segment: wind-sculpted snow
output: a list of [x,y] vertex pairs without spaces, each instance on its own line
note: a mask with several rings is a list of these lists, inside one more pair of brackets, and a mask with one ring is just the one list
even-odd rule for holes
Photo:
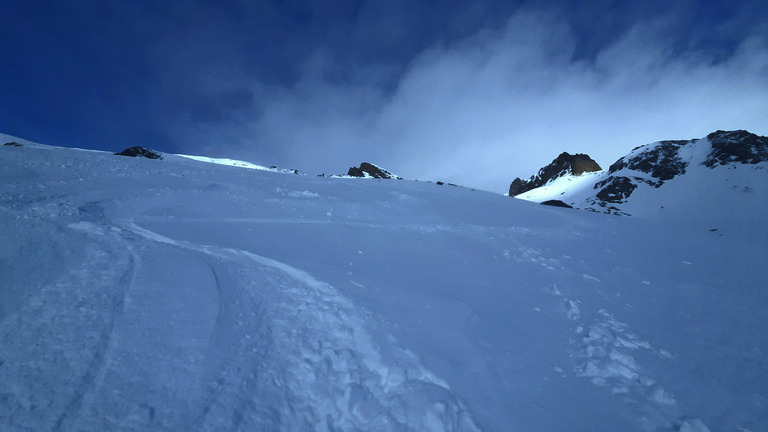
[[[768,421],[766,383],[768,336],[762,331],[768,299],[764,286],[768,264],[768,231],[760,205],[721,219],[624,218],[543,206],[488,193],[412,181],[372,182],[305,176],[213,164],[168,155],[162,160],[121,157],[106,153],[48,147],[9,137],[23,145],[0,148],[0,431],[102,431],[106,430],[165,431],[307,430],[318,431],[677,431],[762,430]],[[674,186],[674,178],[657,190]]]

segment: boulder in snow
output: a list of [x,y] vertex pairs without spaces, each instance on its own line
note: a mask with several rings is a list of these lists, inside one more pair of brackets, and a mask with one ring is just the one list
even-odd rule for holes
[[126,149],[118,153],[115,153],[115,155],[127,156],[132,157],[142,157],[150,159],[163,159],[162,155],[158,152],[156,152],[147,148],[138,146],[134,146]]
[[540,204],[545,205],[558,207],[567,208],[573,208],[572,206],[560,200],[551,199],[553,200],[549,200],[541,202]]

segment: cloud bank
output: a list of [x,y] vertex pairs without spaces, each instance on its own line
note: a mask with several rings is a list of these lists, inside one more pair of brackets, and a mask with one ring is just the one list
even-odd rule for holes
[[677,23],[671,18],[637,23],[591,57],[577,59],[575,37],[566,17],[556,11],[525,11],[515,13],[501,30],[483,30],[463,40],[423,51],[408,64],[394,83],[386,82],[392,71],[375,66],[340,72],[332,54],[320,50],[306,60],[299,79],[290,86],[265,85],[234,73],[220,79],[213,75],[204,81],[213,91],[248,92],[253,102],[218,122],[199,123],[191,121],[176,123],[174,132],[193,147],[187,151],[213,156],[225,156],[298,169],[311,174],[322,173],[337,174],[364,161],[373,162],[409,179],[442,180],[503,194],[514,176],[528,177],[563,151],[588,153],[605,167],[636,146],[663,139],[693,139],[718,129],[745,129],[768,136],[768,42],[766,28],[755,28],[751,36],[742,40],[729,57],[717,58],[707,52],[676,47],[672,42]]

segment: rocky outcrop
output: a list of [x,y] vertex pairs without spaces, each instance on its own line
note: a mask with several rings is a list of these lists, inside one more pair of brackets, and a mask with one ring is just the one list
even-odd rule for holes
[[23,145],[16,142],[7,142],[9,143],[5,143],[4,146],[9,146],[20,147]]
[[[680,155],[681,148],[699,143],[699,139],[686,140],[663,141],[636,148],[627,156],[621,158],[609,168],[609,177],[595,184],[593,188],[599,190],[596,194],[596,198],[604,203],[624,203],[640,183],[644,183],[657,188],[661,187],[665,182],[686,173],[689,164]],[[768,138],[759,136],[743,130],[735,131],[716,131],[706,137],[712,148],[705,160],[701,164],[710,168],[731,163],[752,164],[768,161]]]
[[[713,207],[712,191],[732,190],[752,194],[758,185],[764,185],[764,174],[768,169],[768,137],[759,136],[743,130],[727,131],[718,130],[701,139],[660,141],[635,148],[627,155],[619,159],[605,171],[592,178],[582,178],[582,182],[558,182],[559,187],[546,188],[519,197],[536,201],[550,200],[541,204],[554,205],[566,204],[581,209],[616,215],[663,213],[668,215],[683,211],[681,205],[689,206],[700,211],[707,206]],[[515,179],[510,188],[510,195],[516,195],[537,187],[548,186],[548,182],[567,172],[567,152],[529,180]],[[676,186],[664,187],[668,182],[674,182]],[[715,169],[718,174],[710,174]]]
[[576,154],[572,155],[564,151],[548,165],[540,169],[537,175],[533,176],[528,180],[517,178],[511,183],[509,191],[509,196],[515,196],[520,194],[542,186],[557,178],[567,174],[574,175],[580,175],[584,173],[603,170],[592,158],[585,154]]
[[[613,174],[621,170],[626,169],[637,171],[649,174],[652,179],[647,182],[653,186],[658,188],[666,181],[685,173],[687,163],[681,159],[679,155],[680,148],[685,145],[696,141],[675,140],[677,141],[661,141],[652,145],[643,146],[636,149],[629,155],[621,158],[609,167],[609,174]],[[644,150],[638,152],[639,148]]]
[[[687,163],[678,155],[681,147],[695,141],[676,140],[678,141],[664,141],[637,148],[627,156],[621,158],[609,167],[609,177],[595,184],[594,189],[600,190],[596,193],[596,197],[603,206],[607,203],[624,203],[640,183],[645,183],[656,188],[660,187],[664,182],[686,172]],[[649,174],[643,177],[637,176],[620,175],[633,172]]]
[[762,162],[768,161],[768,137],[764,137],[753,134],[743,130],[731,131],[721,131],[720,130],[706,136],[712,146],[712,150],[703,164],[710,168],[729,163],[756,164]]
[[126,149],[118,153],[115,153],[115,155],[127,156],[132,157],[141,157],[151,159],[163,159],[162,155],[158,152],[145,148],[146,147],[134,146]]
[[568,208],[573,208],[573,207],[560,200],[548,200],[540,203],[541,205],[545,205],[557,207]]
[[534,179],[532,176],[532,180],[527,181],[520,178],[515,178],[511,184],[509,190],[509,196],[515,196],[533,189],[538,186],[533,186]]
[[[596,195],[597,199],[609,203],[623,203],[632,193],[637,187],[636,183],[630,178],[622,176],[611,176],[606,179],[594,185],[594,189],[600,189]],[[642,178],[635,178],[636,182],[638,180],[642,181]]]
[[353,177],[373,178],[380,179],[402,179],[402,177],[397,176],[386,170],[371,163],[364,162],[358,167],[351,167],[346,175]]
[[[719,166],[732,166],[736,164],[756,164],[768,161],[768,139],[742,130],[735,131],[717,131],[710,134],[704,139],[661,141],[636,148],[629,154],[610,166],[607,177],[594,185],[595,195],[587,200],[594,210],[602,208],[604,212],[614,214],[627,214],[619,210],[616,206],[625,203],[638,187],[646,185],[659,189],[664,183],[678,177],[685,176],[687,172],[702,166],[713,169]],[[700,150],[709,151],[705,158]]]

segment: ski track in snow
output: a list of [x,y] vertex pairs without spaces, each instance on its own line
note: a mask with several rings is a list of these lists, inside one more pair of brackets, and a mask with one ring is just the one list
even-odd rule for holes
[[[194,244],[170,239],[128,222],[120,228],[82,220],[65,226],[72,232],[91,239],[79,264],[32,299],[24,312],[2,324],[3,355],[0,374],[14,374],[12,387],[0,388],[0,397],[7,397],[4,423],[14,431],[34,430],[44,424],[51,431],[92,430],[191,430],[262,430],[479,431],[468,412],[445,383],[423,367],[412,353],[399,347],[390,336],[386,347],[377,345],[363,323],[371,318],[329,285],[296,268],[247,251]],[[213,260],[205,269],[213,281],[211,292],[198,295],[190,290],[207,286],[181,287],[151,281],[162,273],[142,274],[164,264],[169,249],[188,256],[203,256]],[[239,274],[233,281],[252,280],[250,287],[226,286],[216,270]],[[214,339],[221,339],[219,358],[200,357],[216,351]],[[209,322],[215,322],[213,334],[206,334]],[[30,344],[30,339],[48,342]]]
[[[115,329],[121,316],[125,300],[125,292],[120,288],[128,285],[133,276],[134,263],[131,255],[90,244],[87,248],[84,264],[72,269],[53,284],[47,286],[26,305],[27,311],[2,327],[4,357],[3,372],[18,375],[13,381],[14,387],[3,389],[14,395],[8,424],[22,430],[34,430],[41,422],[54,431],[78,429],[72,425],[76,418],[89,403],[92,390],[100,385],[114,343]],[[13,328],[24,328],[23,334],[11,332]],[[69,394],[68,398],[57,397],[57,393]],[[81,335],[77,340],[70,339],[71,334]],[[46,341],[47,345],[37,341]],[[58,373],[50,374],[55,369]]]
[[[709,430],[701,420],[684,415],[679,408],[677,400],[642,367],[632,354],[645,350],[662,359],[672,359],[673,355],[663,349],[658,349],[632,332],[627,324],[618,320],[604,308],[597,311],[597,318],[586,324],[582,317],[582,304],[580,300],[567,297],[553,284],[546,292],[562,299],[566,317],[574,322],[574,350],[572,354],[578,361],[574,371],[577,376],[589,379],[596,386],[605,388],[613,395],[639,412],[640,428],[647,431],[675,431],[708,432]],[[514,245],[517,253],[513,256],[508,249],[502,254],[508,259],[540,265],[547,270],[563,269],[559,259],[549,258],[539,248],[518,244]],[[581,277],[589,283],[602,284],[600,278],[582,272]],[[559,367],[553,366],[556,371],[564,373]]]
[[[279,368],[271,383],[275,392],[283,391],[284,412],[290,414],[268,426],[282,430],[415,430],[423,431],[478,430],[470,416],[445,383],[421,366],[413,354],[403,349],[377,346],[365,328],[357,308],[331,286],[300,270],[283,263],[242,250],[193,244],[168,238],[128,222],[125,229],[155,242],[202,253],[220,260],[237,264],[243,272],[254,266],[272,270],[270,292],[280,300],[271,306],[275,312],[270,325],[272,348],[282,354],[271,353],[281,364],[266,366]],[[196,422],[203,431],[214,425],[203,417]],[[210,410],[213,403],[207,402],[206,409]]]
[[[760,387],[765,344],[759,329],[766,302],[756,294],[756,310],[727,296],[708,298],[706,289],[690,303],[703,309],[719,302],[737,307],[723,315],[726,341],[702,334],[706,347],[676,346],[673,338],[664,338],[676,357],[633,329],[659,328],[620,314],[610,270],[600,257],[601,237],[584,245],[592,257],[579,262],[564,240],[584,234],[609,234],[574,212],[574,226],[561,226],[566,219],[537,220],[550,212],[521,206],[492,207],[509,219],[486,218],[491,208],[452,216],[456,195],[429,196],[421,185],[397,183],[406,193],[389,191],[396,201],[361,190],[341,189],[309,179],[250,176],[236,172],[196,171],[184,165],[118,158],[97,152],[88,162],[80,152],[26,148],[7,148],[10,162],[0,167],[5,183],[0,198],[1,227],[9,234],[2,258],[8,284],[0,303],[0,414],[3,432],[39,430],[66,431],[145,430],[160,431],[312,430],[421,431],[479,430],[475,422],[507,430],[478,409],[474,419],[450,387],[423,366],[414,353],[439,353],[433,336],[445,336],[452,328],[433,331],[424,346],[409,345],[413,353],[387,333],[385,324],[331,285],[285,263],[244,250],[205,245],[169,238],[141,226],[168,227],[177,222],[209,224],[264,224],[323,230],[329,224],[376,229],[378,236],[397,231],[426,242],[427,235],[438,234],[450,246],[483,245],[463,254],[464,259],[491,246],[496,264],[513,266],[553,296],[555,312],[537,303],[530,306],[545,319],[556,317],[557,341],[571,343],[554,347],[560,361],[571,355],[569,367],[551,366],[564,379],[540,400],[566,389],[602,393],[612,402],[581,404],[593,414],[625,419],[638,431],[709,432],[703,421],[687,414],[698,414],[712,425],[731,425],[726,430],[757,431],[765,421],[765,397]],[[461,389],[465,363],[438,370],[472,406],[511,407],[482,385]],[[707,289],[730,283],[761,288],[763,259],[737,277],[714,282],[690,276]],[[674,276],[685,276],[714,259],[708,255],[676,256]],[[743,247],[759,255],[766,251],[751,242],[720,243],[738,268]],[[578,429],[586,424],[565,423],[556,417],[573,409],[567,401],[545,414],[559,426],[548,430]],[[527,400],[491,418],[508,420],[525,413]],[[701,360],[703,369],[682,377],[670,376],[690,366],[681,359]],[[350,285],[378,290],[373,280],[356,273]],[[657,279],[638,281],[656,287],[675,279],[662,273]],[[689,236],[660,230],[674,240],[697,239]],[[561,292],[552,282],[574,281]],[[537,333],[520,343],[540,343]],[[670,262],[648,259],[661,269]],[[194,206],[178,206],[194,195]],[[514,391],[513,379],[499,386]],[[419,252],[434,253],[433,247],[421,246]],[[403,217],[399,204],[415,217]],[[402,285],[420,295],[419,286]],[[514,298],[525,302],[527,291]],[[617,230],[633,226],[616,223]]]
[[[613,395],[640,412],[641,428],[650,432],[662,430],[675,431],[708,432],[709,430],[701,420],[683,415],[674,396],[648,374],[632,354],[641,350],[648,351],[661,358],[672,359],[672,354],[665,350],[656,348],[630,331],[628,324],[619,321],[604,308],[597,311],[598,318],[587,324],[582,320],[581,302],[564,296],[554,283],[553,288],[547,291],[563,300],[567,318],[575,322],[574,337],[576,348],[572,354],[580,361],[575,370],[577,376],[589,378],[594,385],[608,389]],[[587,279],[600,281],[596,278],[583,276]]]

